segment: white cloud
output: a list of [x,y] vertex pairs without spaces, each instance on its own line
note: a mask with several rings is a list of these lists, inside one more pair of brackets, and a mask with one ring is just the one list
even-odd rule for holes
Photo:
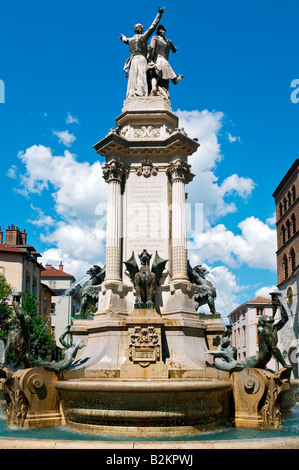
[[49,216],[45,215],[43,211],[39,208],[36,207],[31,204],[31,208],[35,211],[36,211],[38,215],[38,219],[32,220],[28,219],[27,221],[32,224],[38,227],[47,227],[54,226],[55,224],[55,222],[51,216]]
[[226,266],[220,266],[210,269],[209,275],[213,284],[215,285],[217,294],[216,301],[216,310],[221,313],[222,317],[226,323],[228,322],[227,317],[231,311],[232,311],[239,305],[238,296],[247,286],[240,286],[236,277]]
[[273,286],[265,286],[259,289],[255,292],[255,297],[258,297],[271,298],[270,293],[276,291],[277,291],[277,286],[271,285]]
[[223,157],[221,153],[220,144],[217,136],[223,124],[224,114],[221,112],[211,112],[207,110],[200,111],[196,110],[190,111],[178,110],[175,114],[179,117],[180,127],[184,128],[190,138],[198,138],[200,145],[199,150],[189,158],[192,166],[192,171],[197,174],[198,171],[205,171],[215,168],[216,163],[221,161]]
[[212,112],[205,110],[201,111],[184,111],[178,110],[176,113],[180,120],[180,127],[184,128],[190,138],[197,138],[199,142],[200,146],[196,152],[190,156],[189,161],[192,167],[192,171],[195,175],[194,180],[187,186],[188,196],[188,201],[195,203],[204,203],[204,227],[207,228],[218,219],[230,213],[236,212],[237,208],[235,202],[226,200],[230,196],[238,196],[245,199],[250,196],[255,186],[254,180],[235,174],[229,176],[220,183],[215,173],[216,167],[223,158],[221,151],[221,146],[218,137],[220,135],[225,115],[221,112]]
[[241,177],[236,174],[233,174],[225,179],[221,185],[221,189],[223,197],[225,197],[234,193],[245,199],[249,197],[254,189],[255,185],[254,181],[252,179],[248,178]]
[[78,118],[73,116],[68,112],[66,120],[66,123],[69,124],[75,123],[78,124]]
[[50,234],[41,237],[42,241],[51,246],[55,246],[55,248],[50,248],[44,251],[41,261],[44,264],[48,263],[56,265],[62,260],[66,272],[68,272],[78,279],[83,276],[91,265],[96,264],[103,266],[105,259],[104,253],[105,245],[105,231],[97,227],[87,227],[80,221],[72,221],[71,223],[59,222],[56,226],[55,230]]
[[97,161],[91,165],[87,162],[78,162],[75,155],[66,150],[62,156],[57,156],[53,155],[51,149],[42,145],[34,145],[23,152],[19,152],[19,157],[25,166],[25,173],[20,176],[20,180],[21,190],[28,195],[30,193],[36,193],[40,194],[51,186],[55,189],[52,195],[55,202],[55,209],[59,215],[67,219],[71,217],[81,218],[83,220],[94,220],[96,209],[99,203],[106,201],[107,188],[102,176],[101,162]]
[[57,136],[59,140],[60,143],[62,143],[68,147],[70,147],[76,139],[75,135],[71,133],[70,134],[68,130],[64,131],[59,131],[53,130],[53,134]]
[[220,262],[224,263],[232,268],[236,268],[244,263],[250,267],[255,268],[276,270],[276,231],[255,217],[249,217],[238,224],[241,234],[236,235],[222,224],[219,224],[202,233],[198,233],[194,234],[194,249],[199,249],[201,253],[204,253],[204,258],[208,263]]
[[44,227],[41,237],[42,241],[52,247],[43,253],[42,262],[48,262],[53,263],[63,261],[66,270],[72,274],[79,277],[94,263],[103,263],[105,238],[105,214],[107,195],[107,185],[102,177],[101,163],[97,161],[91,165],[87,162],[78,162],[75,155],[66,150],[61,156],[54,155],[50,148],[39,145],[35,145],[18,154],[26,170],[20,176],[20,192],[28,196],[35,194],[41,195],[45,191],[51,191],[53,202],[53,208],[56,212],[56,220],[44,213],[42,209],[32,206],[32,208],[37,214],[36,218],[31,217],[29,222],[39,227]]
[[268,223],[270,225],[276,225],[276,212],[274,212],[274,214],[270,217],[267,219],[266,218],[266,223]]
[[12,165],[8,170],[7,172],[7,176],[12,179],[16,179],[17,177],[18,170],[17,169],[16,165]]

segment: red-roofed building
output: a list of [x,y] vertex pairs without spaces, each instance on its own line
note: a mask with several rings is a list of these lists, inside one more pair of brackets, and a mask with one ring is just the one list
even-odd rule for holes
[[17,227],[11,225],[6,229],[5,236],[5,242],[3,232],[0,228],[0,274],[4,275],[8,283],[12,286],[14,295],[19,298],[23,292],[24,293],[28,291],[36,296],[38,309],[39,314],[41,310],[41,273],[44,269],[37,259],[41,256],[32,245],[27,244],[27,235],[25,229],[23,232]]
[[58,268],[48,264],[45,265],[44,270],[41,275],[42,283],[46,285],[54,292],[55,296],[52,296],[51,304],[51,330],[55,333],[56,344],[60,347],[62,346],[58,340],[68,325],[71,324],[71,320],[80,309],[80,299],[76,285],[74,276],[64,271],[64,268],[61,262]]
[[[259,296],[242,304],[229,314],[230,323],[232,327],[231,345],[237,348],[238,356],[238,361],[244,361],[245,359],[258,353],[258,333],[257,328],[259,317],[264,314],[272,316],[272,299]],[[278,369],[275,359],[271,359],[267,366],[270,369],[274,370]]]

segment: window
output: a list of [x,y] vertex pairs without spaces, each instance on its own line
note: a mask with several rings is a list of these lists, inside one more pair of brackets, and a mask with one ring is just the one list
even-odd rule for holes
[[237,342],[237,346],[239,349],[240,345],[240,330],[238,327],[237,332],[237,339],[236,337]]
[[35,278],[33,281],[32,289],[32,293],[36,298],[37,294],[37,283]]
[[257,316],[262,316],[264,313],[264,309],[261,307],[257,307],[256,310]]
[[290,256],[291,270],[293,272],[295,271],[296,265],[295,252],[293,248],[292,248],[290,252]]
[[295,214],[292,214],[291,218],[292,228],[292,234],[293,236],[296,232],[296,219]]
[[289,220],[287,220],[286,224],[287,236],[288,240],[291,236],[291,225]]
[[288,256],[284,255],[283,260],[283,264],[284,278],[287,279],[288,277],[288,262],[287,257]]
[[283,209],[282,204],[280,201],[279,208],[279,216],[282,217],[283,213]]
[[30,276],[27,272],[25,280],[25,292],[30,292]]
[[287,197],[288,197],[288,207],[290,207],[292,203],[291,198],[291,194],[289,190]]
[[242,328],[242,344],[244,348],[246,345],[246,329],[244,325]]
[[51,314],[54,315],[56,314],[56,305],[53,301],[51,304]]
[[282,240],[282,244],[285,244],[286,240],[286,232],[285,227],[283,224],[281,230]]
[[44,298],[44,312],[46,315],[47,311],[47,298]]
[[287,210],[287,200],[288,199],[284,198],[283,203],[284,212],[288,211]]
[[296,198],[296,189],[294,185],[293,184],[292,191],[293,202],[295,202]]

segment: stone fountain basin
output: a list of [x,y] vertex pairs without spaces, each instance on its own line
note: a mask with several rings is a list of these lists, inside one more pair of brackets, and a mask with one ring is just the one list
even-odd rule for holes
[[170,436],[191,434],[220,428],[229,423],[229,408],[232,386],[231,380],[171,380],[132,380],[110,379],[103,380],[83,379],[76,380],[61,380],[57,382],[56,387],[60,395],[65,418],[67,426],[78,429],[84,432],[118,436]]

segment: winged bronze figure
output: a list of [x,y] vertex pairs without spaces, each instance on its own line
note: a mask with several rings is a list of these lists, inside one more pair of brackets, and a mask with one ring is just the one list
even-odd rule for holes
[[131,280],[136,290],[136,305],[146,304],[148,306],[152,305],[154,301],[154,296],[156,289],[159,285],[165,267],[168,260],[162,259],[156,251],[154,261],[150,270],[150,261],[152,257],[145,248],[139,256],[141,265],[139,269],[135,256],[133,251],[129,260],[123,263],[125,264]]

